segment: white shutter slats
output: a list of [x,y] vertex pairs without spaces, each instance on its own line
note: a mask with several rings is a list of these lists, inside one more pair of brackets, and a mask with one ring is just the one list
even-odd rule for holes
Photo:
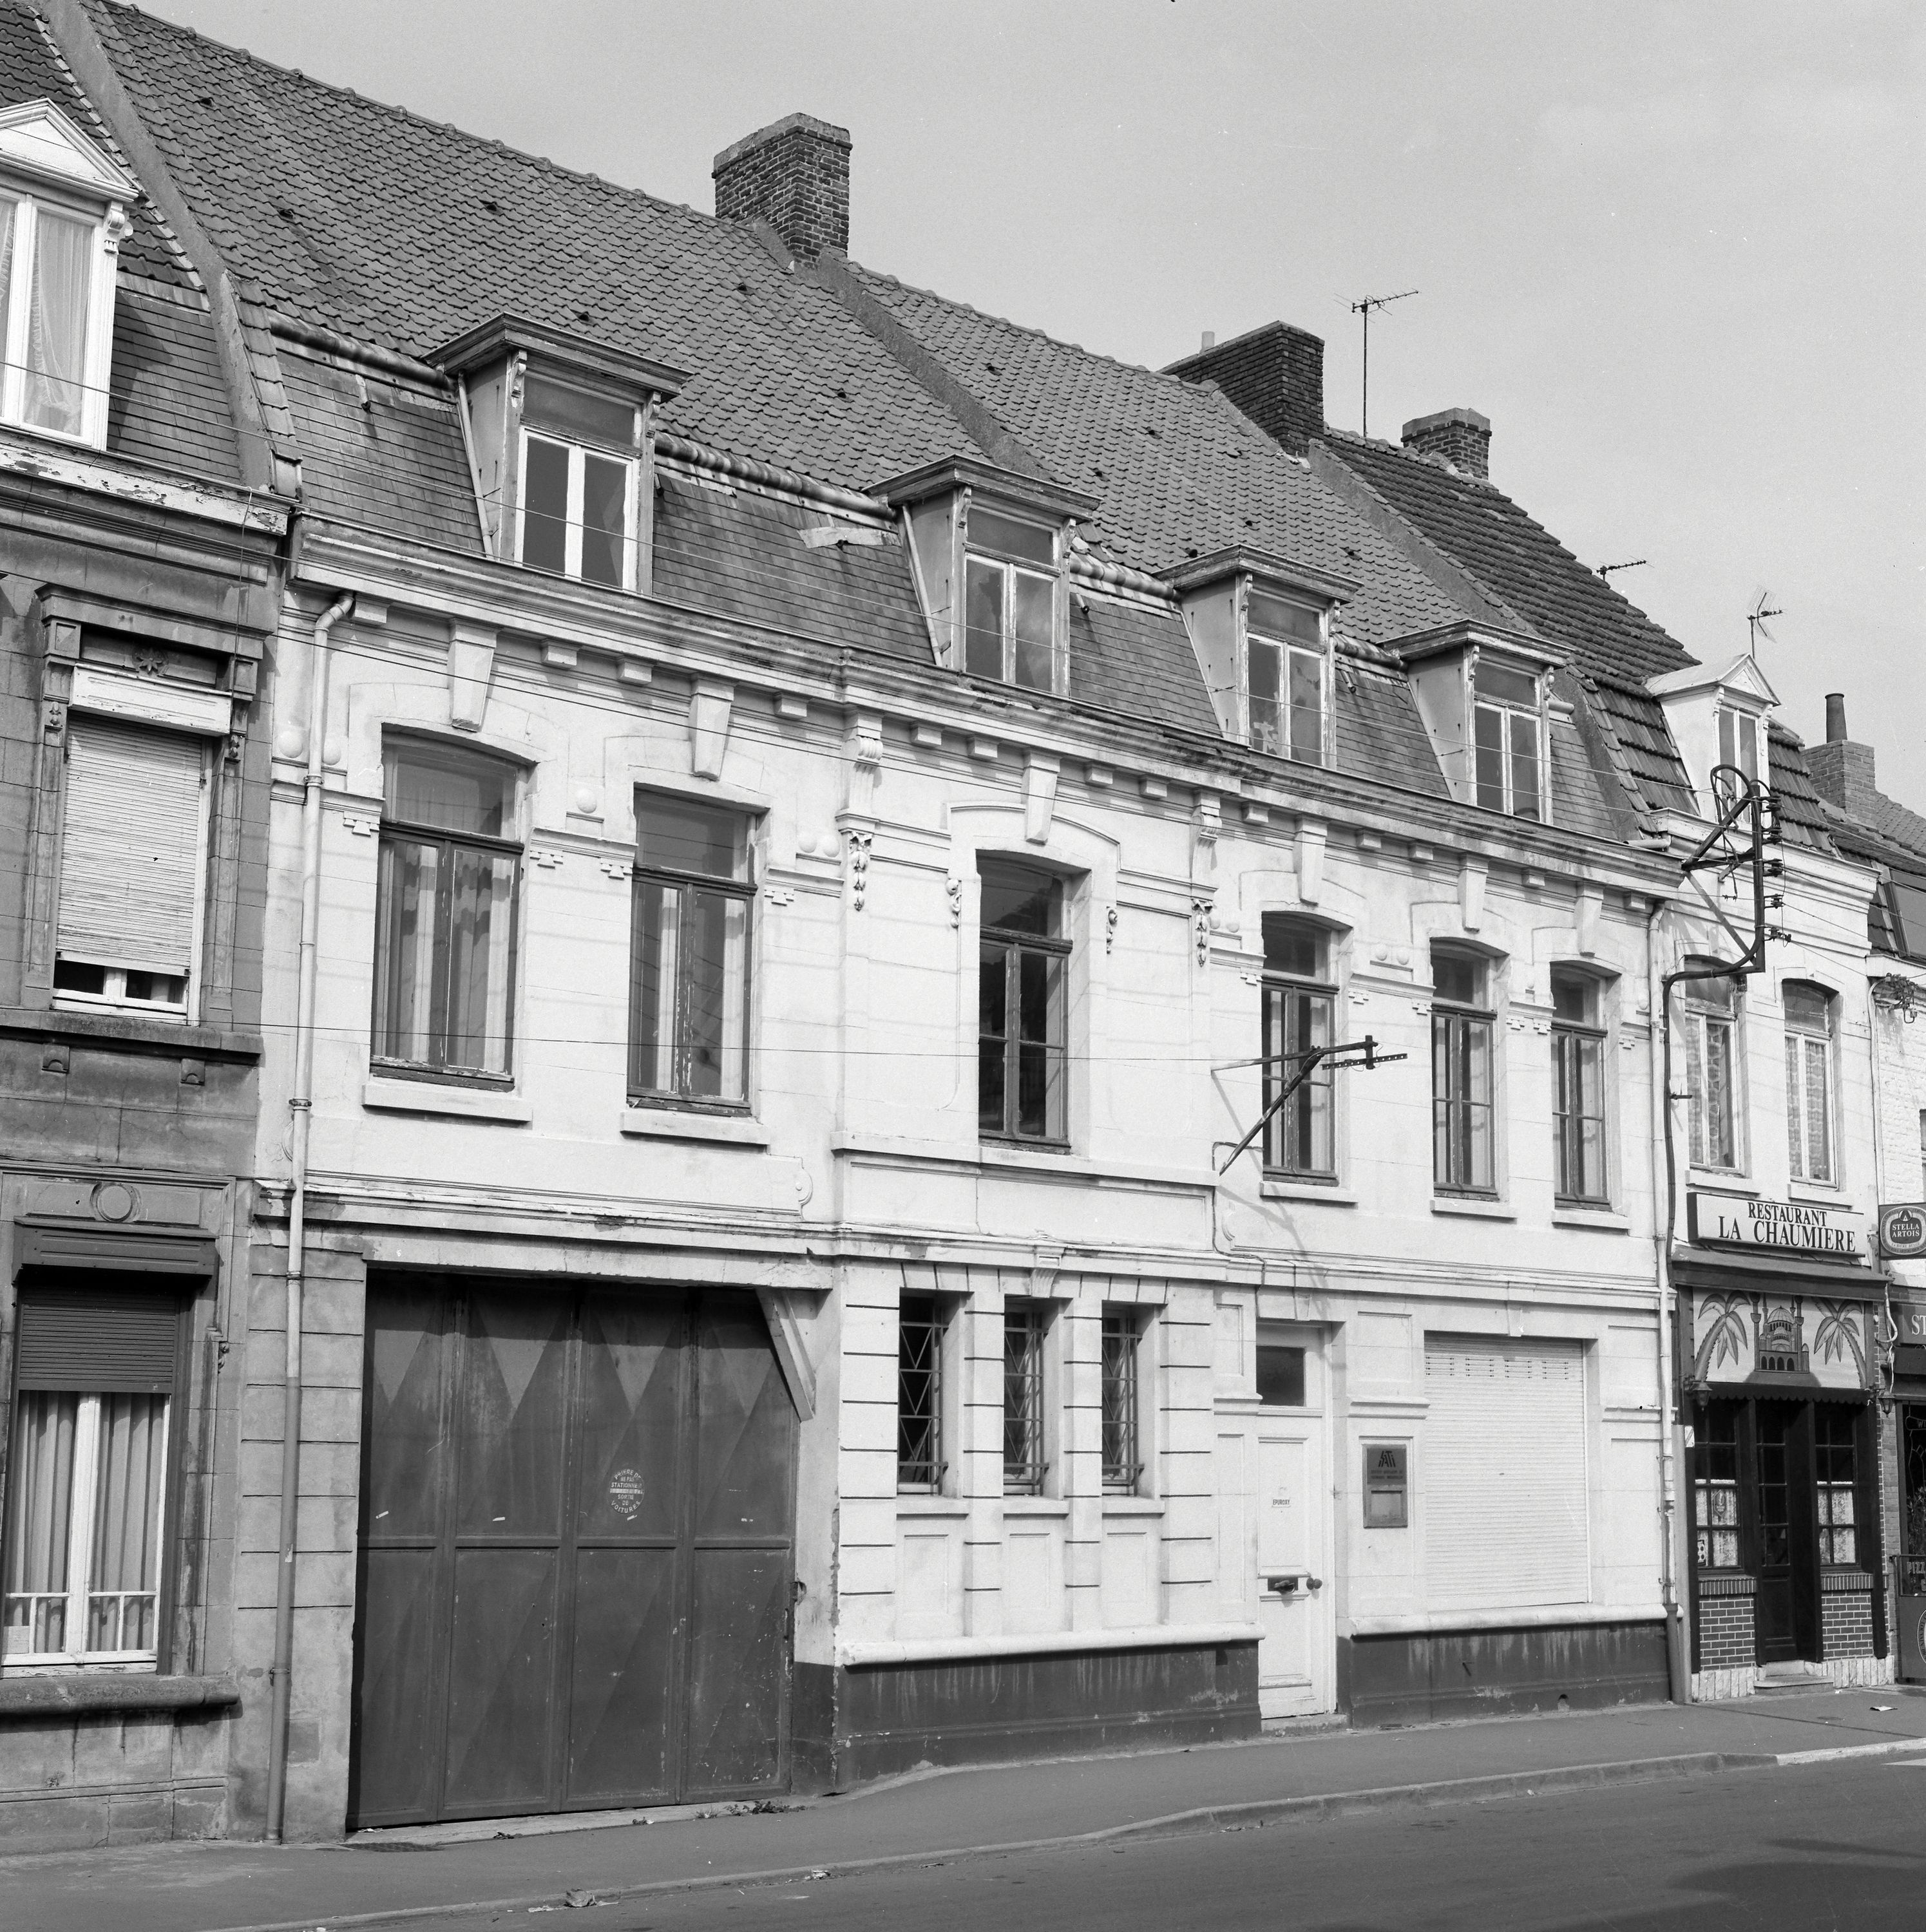
[[1591,1597],[1585,1370],[1580,1344],[1456,1336],[1427,1340],[1426,1388],[1430,1408],[1423,1439],[1426,1561],[1430,1601],[1435,1608],[1500,1608],[1582,1603]]
[[197,897],[205,760],[202,742],[193,737],[75,714],[70,716],[61,867],[58,946],[62,957],[183,976],[191,970]]

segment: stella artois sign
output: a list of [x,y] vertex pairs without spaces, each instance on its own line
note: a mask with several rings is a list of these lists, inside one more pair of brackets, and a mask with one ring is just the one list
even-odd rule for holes
[[1688,1195],[1689,1236],[1694,1244],[1754,1250],[1834,1262],[1861,1263],[1866,1258],[1865,1228],[1862,1217],[1852,1211],[1826,1205],[1694,1191]]

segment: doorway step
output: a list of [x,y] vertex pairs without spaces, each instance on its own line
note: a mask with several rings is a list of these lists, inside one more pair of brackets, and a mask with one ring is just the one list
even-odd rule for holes
[[1754,1695],[1784,1694],[1808,1691],[1817,1688],[1834,1688],[1834,1679],[1822,1665],[1803,1659],[1769,1664],[1759,1667],[1755,1676]]

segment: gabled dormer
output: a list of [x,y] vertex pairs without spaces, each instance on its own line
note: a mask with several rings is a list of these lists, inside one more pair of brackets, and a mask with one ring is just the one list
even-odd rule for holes
[[1334,764],[1331,619],[1336,605],[1357,593],[1357,584],[1264,554],[1239,548],[1222,550],[1163,573],[1179,599],[1186,628],[1224,736],[1269,755],[1322,767]]
[[1703,810],[1713,811],[1717,790],[1713,774],[1721,769],[1735,770],[1747,778],[1769,782],[1766,715],[1779,701],[1749,651],[1732,658],[1723,668],[1696,664],[1648,680],[1648,688],[1659,700]]
[[1099,500],[1044,479],[1008,472],[973,460],[950,458],[882,484],[873,492],[904,513],[920,589],[938,662],[970,675],[1062,697],[1069,694],[1068,596],[1063,565],[1074,524],[1093,514]]
[[1515,818],[1549,823],[1551,818],[1548,762],[1551,674],[1560,660],[1535,638],[1465,622],[1403,639],[1394,647],[1405,666],[1420,715],[1451,794],[1465,803]]
[[457,381],[486,546],[494,557],[584,582],[648,595],[652,577],[653,410],[682,386],[684,373],[650,358],[524,320],[502,316],[464,334],[431,358]]
[[119,244],[131,226],[128,212],[140,191],[137,184],[62,110],[43,98],[0,111],[0,424],[100,448],[106,442]]

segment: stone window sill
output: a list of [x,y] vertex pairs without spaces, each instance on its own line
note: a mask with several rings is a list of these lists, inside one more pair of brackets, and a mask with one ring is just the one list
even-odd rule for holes
[[1555,1207],[1552,1216],[1553,1225],[1619,1233],[1630,1233],[1628,1217],[1615,1210],[1574,1207]]
[[1003,1512],[1005,1517],[1063,1518],[1068,1514],[1068,1503],[1065,1498],[1053,1497],[1006,1497],[1003,1498]]
[[1301,1180],[1281,1176],[1266,1176],[1260,1183],[1260,1193],[1262,1198],[1295,1201],[1315,1204],[1351,1208],[1358,1205],[1358,1196],[1341,1186]]
[[970,1505],[966,1498],[905,1492],[897,1498],[897,1511],[899,1520],[921,1518],[963,1519],[969,1514]]
[[230,1678],[157,1675],[151,1671],[80,1671],[0,1678],[0,1718],[123,1712],[221,1709],[239,1705],[241,1698],[237,1684]]
[[1438,1196],[1434,1197],[1430,1206],[1433,1214],[1513,1222],[1518,1218],[1510,1204],[1501,1201]]
[[1157,1497],[1133,1496],[1119,1495],[1106,1495],[1102,1500],[1102,1510],[1105,1517],[1160,1517],[1165,1513],[1164,1499]]
[[532,1107],[526,1100],[511,1091],[493,1088],[465,1087],[440,1083],[370,1077],[362,1084],[362,1105],[370,1110],[419,1114],[515,1124],[527,1124],[532,1119]]
[[619,1132],[629,1136],[767,1148],[771,1138],[761,1123],[748,1116],[632,1106],[622,1109]]
[[14,1006],[0,1008],[0,1036],[100,1044],[115,1050],[245,1062],[260,1060],[263,1047],[260,1035],[128,1013]]

